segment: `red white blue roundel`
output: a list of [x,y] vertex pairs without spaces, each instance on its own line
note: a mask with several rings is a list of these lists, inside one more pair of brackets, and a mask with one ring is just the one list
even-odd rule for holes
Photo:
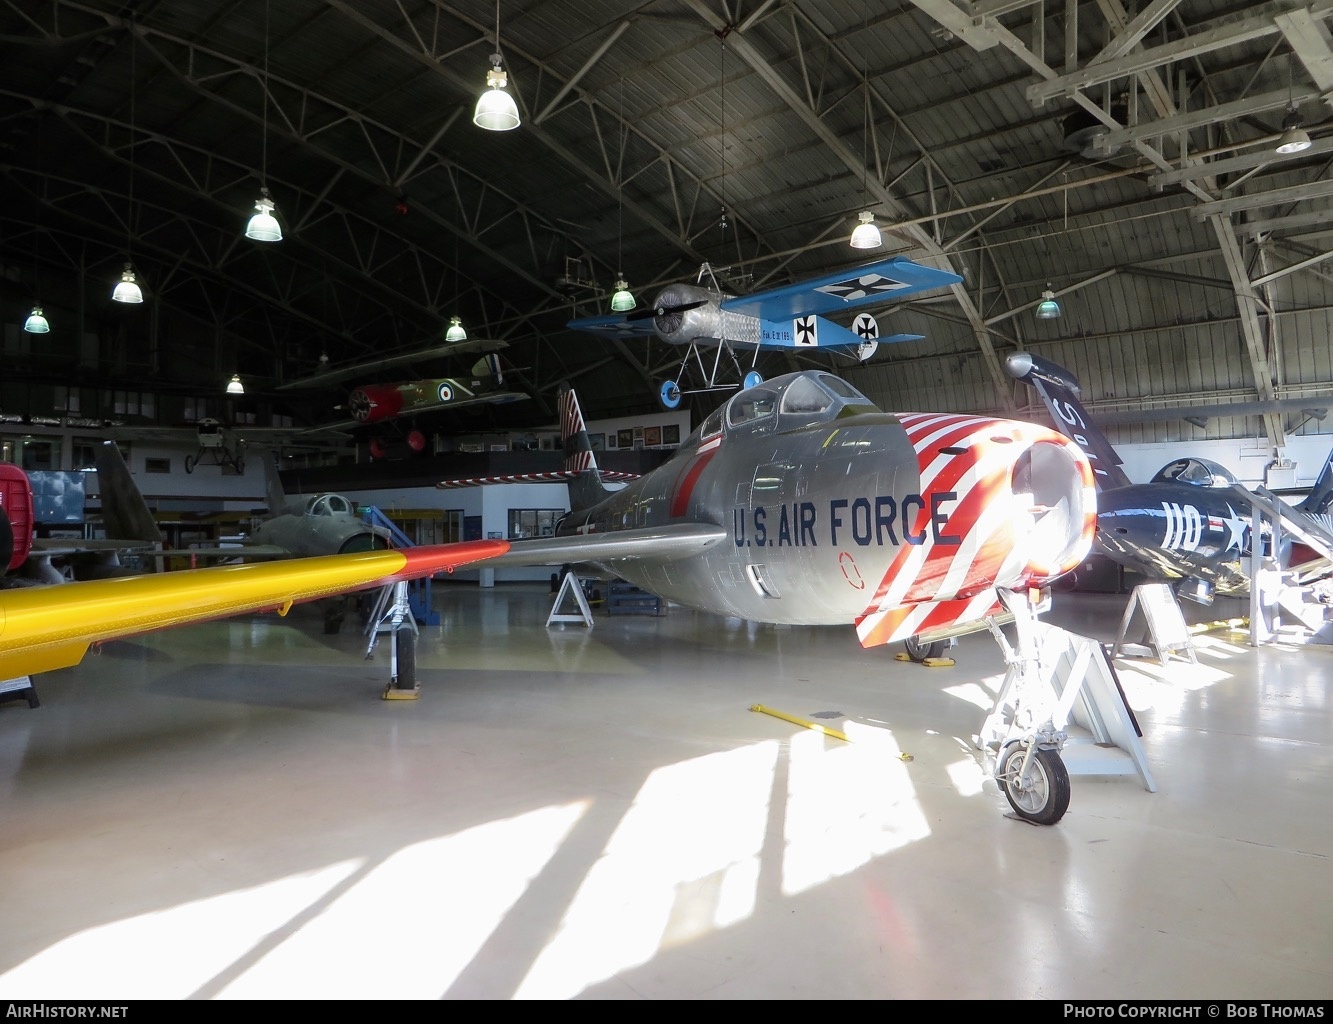
[[440,381],[437,387],[437,394],[438,400],[442,403],[446,403],[452,400],[453,396],[453,390],[451,384],[447,381]]

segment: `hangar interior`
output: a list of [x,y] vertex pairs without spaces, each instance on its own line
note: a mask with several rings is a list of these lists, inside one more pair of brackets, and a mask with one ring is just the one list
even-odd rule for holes
[[[1327,107],[1333,91],[1332,5],[1314,2],[963,0],[651,0],[635,4],[557,0],[12,0],[0,5],[0,284],[4,313],[0,432],[17,437],[39,426],[99,437],[187,428],[203,417],[281,437],[312,465],[362,464],[376,443],[410,462],[415,442],[543,430],[557,420],[557,388],[571,381],[594,420],[655,415],[661,381],[681,372],[681,351],[657,339],[600,339],[566,325],[605,312],[622,281],[643,310],[668,286],[710,273],[731,295],[772,289],[897,255],[959,275],[959,284],[872,309],[885,331],[920,337],[880,346],[863,361],[810,352],[761,352],[753,365],[767,378],[803,367],[831,368],[882,407],[1046,419],[1045,407],[1004,371],[1005,356],[1027,350],[1069,368],[1114,443],[1145,450],[1144,475],[1183,448],[1251,453],[1249,480],[1313,480],[1333,435]],[[1327,998],[1333,991],[1325,875],[1333,852],[1327,652],[1321,645],[1252,644],[1223,628],[1199,640],[1199,661],[1122,666],[1159,791],[1122,779],[1076,778],[1071,813],[1054,829],[1033,828],[1007,814],[967,744],[1004,664],[988,636],[964,637],[952,669],[904,665],[836,630],[762,627],[673,606],[664,617],[600,617],[594,629],[546,627],[551,595],[531,585],[507,591],[445,586],[420,652],[425,700],[381,702],[382,665],[362,661],[364,638],[322,636],[315,618],[246,617],[124,641],[41,682],[42,707],[0,706],[9,928],[0,948],[0,996],[92,998]],[[346,420],[353,385],[467,377],[482,348],[497,354],[517,400],[429,410],[314,444],[306,432]],[[1113,639],[1124,596],[1088,594],[1053,611],[1091,636]],[[473,123],[490,72],[514,100],[520,124],[498,132]],[[848,744],[753,713],[755,701],[863,730]],[[251,214],[272,212],[282,239],[259,242],[243,233]],[[696,424],[728,396],[701,390],[683,404]],[[881,244],[853,250],[848,238],[869,217]],[[454,321],[479,348],[448,349]],[[113,300],[128,274],[144,301]]]

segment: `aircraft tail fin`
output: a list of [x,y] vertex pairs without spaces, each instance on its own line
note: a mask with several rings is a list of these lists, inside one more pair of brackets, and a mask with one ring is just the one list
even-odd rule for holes
[[278,453],[273,450],[265,451],[263,462],[265,473],[266,498],[268,506],[268,515],[273,516],[281,515],[286,507],[286,495],[280,479],[278,460]]
[[95,456],[104,527],[108,538],[141,541],[152,544],[164,544],[164,538],[115,441],[109,439],[97,448]]
[[1326,461],[1309,494],[1295,506],[1299,511],[1309,514],[1324,514],[1333,511],[1333,449],[1331,449]]
[[559,394],[559,410],[565,471],[573,474],[569,480],[570,507],[576,510],[589,507],[603,500],[611,492],[604,486],[575,392],[563,386]]
[[1128,486],[1131,482],[1122,468],[1122,461],[1109,441],[1093,422],[1077,396],[1080,390],[1077,378],[1063,367],[1026,352],[1016,352],[1006,357],[1006,367],[1011,376],[1034,387],[1045,402],[1055,427],[1081,447],[1090,460],[1098,490]]

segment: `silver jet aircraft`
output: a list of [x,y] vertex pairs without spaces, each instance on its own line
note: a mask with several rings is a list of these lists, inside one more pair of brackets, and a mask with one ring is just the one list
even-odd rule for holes
[[[1044,426],[975,415],[883,412],[851,385],[826,371],[811,370],[780,376],[738,393],[708,417],[665,464],[612,492],[601,481],[573,391],[560,396],[572,509],[550,537],[513,541],[506,552],[476,564],[587,565],[667,599],[717,614],[773,624],[854,625],[863,646],[950,636],[1004,610],[1000,590],[1030,595],[1083,562],[1097,521],[1092,471],[1084,453],[1064,435]],[[1018,813],[1047,824],[1059,818],[1068,802],[1068,776],[1045,755],[1003,786]],[[1033,785],[1045,795],[1035,802],[1023,789]]]

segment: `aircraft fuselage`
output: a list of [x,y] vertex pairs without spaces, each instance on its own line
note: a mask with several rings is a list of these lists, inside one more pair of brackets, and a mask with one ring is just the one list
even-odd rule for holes
[[736,395],[706,421],[669,462],[584,511],[570,514],[558,527],[557,535],[643,531],[688,522],[721,526],[726,539],[682,558],[608,558],[602,568],[660,596],[724,615],[789,624],[843,624],[856,621],[874,609],[934,601],[970,600],[993,590],[1049,580],[1077,564],[1090,543],[1094,512],[1090,471],[1082,454],[1057,432],[1036,425],[974,416],[882,413],[833,375],[811,372],[780,377]]

